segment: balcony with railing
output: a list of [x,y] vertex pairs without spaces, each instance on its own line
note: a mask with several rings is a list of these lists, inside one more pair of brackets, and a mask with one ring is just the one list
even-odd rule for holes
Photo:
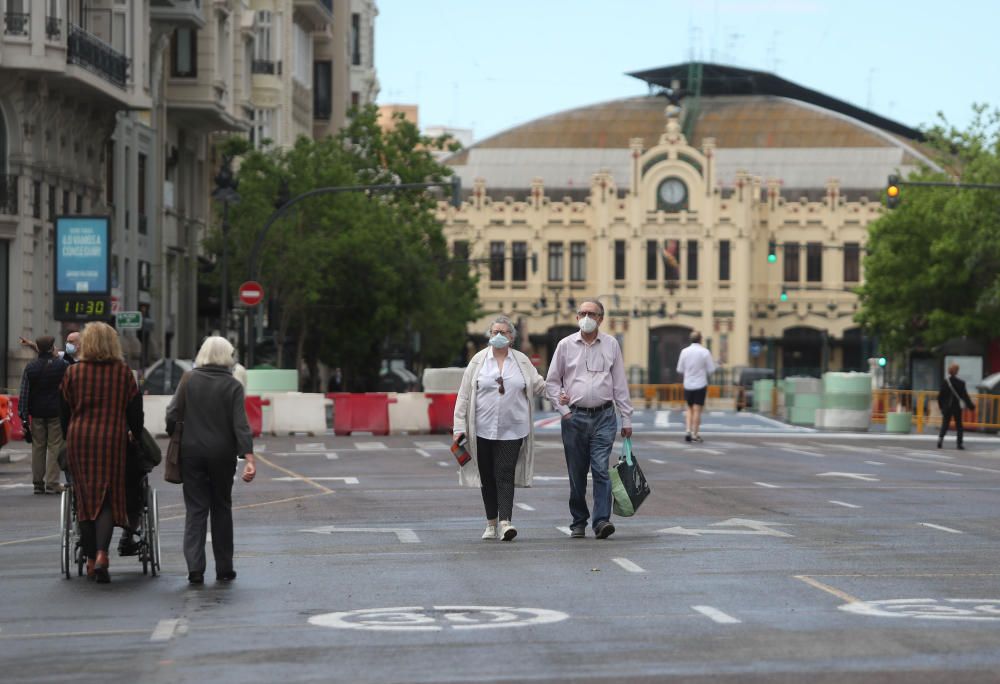
[[4,12],[4,31],[5,35],[23,36],[29,36],[30,32],[30,14],[17,12]]
[[282,71],[282,61],[258,60],[256,59],[251,62],[251,74],[281,75]]
[[0,215],[16,216],[18,213],[18,186],[19,176],[15,175],[0,175]]
[[62,35],[62,21],[59,17],[47,16],[46,18],[45,29],[46,37],[50,40],[59,40]]
[[67,62],[78,65],[94,73],[117,86],[126,87],[130,60],[124,55],[116,51],[100,39],[81,28],[75,25],[69,25]]
[[153,0],[150,5],[150,21],[165,23],[175,26],[198,29],[204,27],[206,21],[203,15],[201,0]]
[[294,0],[294,8],[297,12],[301,12],[305,19],[318,28],[333,22],[333,11],[332,0]]

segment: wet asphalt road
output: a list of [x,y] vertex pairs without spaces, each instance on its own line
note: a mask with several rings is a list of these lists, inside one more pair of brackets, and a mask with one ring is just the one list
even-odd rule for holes
[[609,541],[568,539],[567,483],[557,425],[539,429],[535,487],[516,492],[515,542],[481,542],[483,524],[479,492],[458,487],[446,436],[265,437],[257,483],[235,487],[237,581],[228,585],[210,581],[190,589],[180,548],[183,509],[179,489],[153,474],[161,499],[163,576],[145,578],[136,559],[112,557],[112,584],[104,586],[59,577],[57,497],[31,495],[28,460],[0,465],[0,680],[15,682],[449,682],[468,681],[901,682],[998,682],[1000,672],[1000,440],[970,436],[966,451],[936,450],[931,439],[797,433],[707,433],[704,445],[685,445],[674,432],[648,430],[635,436],[635,450],[654,491],[636,518],[615,520],[619,530]]

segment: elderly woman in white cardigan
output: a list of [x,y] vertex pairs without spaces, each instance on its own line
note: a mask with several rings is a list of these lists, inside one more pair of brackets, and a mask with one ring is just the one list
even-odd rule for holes
[[460,485],[481,488],[487,521],[483,540],[501,539],[510,542],[518,534],[511,522],[515,486],[530,487],[533,475],[533,411],[531,397],[544,394],[545,382],[526,355],[510,346],[516,338],[517,331],[511,320],[504,316],[497,316],[491,324],[487,335],[489,346],[474,355],[464,373],[455,407],[453,432],[456,443],[467,436],[467,448],[473,459],[459,470]]

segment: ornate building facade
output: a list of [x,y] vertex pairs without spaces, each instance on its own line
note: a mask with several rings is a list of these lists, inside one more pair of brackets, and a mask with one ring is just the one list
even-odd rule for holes
[[[721,67],[682,108],[656,95],[601,104],[541,119],[482,142],[447,160],[472,190],[461,209],[441,208],[446,233],[457,259],[468,259],[479,270],[482,319],[470,326],[470,336],[481,335],[492,316],[503,312],[520,325],[521,347],[545,367],[559,339],[575,329],[575,307],[582,298],[598,297],[607,310],[603,329],[620,340],[632,382],[666,383],[676,381],[675,363],[692,330],[700,330],[720,362],[728,368],[751,366],[775,368],[781,375],[864,369],[876,346],[853,322],[859,304],[853,290],[862,283],[868,224],[880,215],[879,189],[887,174],[931,162],[919,152],[919,133],[877,117],[849,116],[845,102],[822,108],[805,95],[760,80],[746,93],[732,91],[751,72]],[[667,95],[691,88],[678,82],[691,65],[660,69],[657,78],[671,78]]]

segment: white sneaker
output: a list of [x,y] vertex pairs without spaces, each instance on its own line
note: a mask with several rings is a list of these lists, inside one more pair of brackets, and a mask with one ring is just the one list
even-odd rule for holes
[[500,536],[503,541],[511,541],[517,536],[517,530],[513,527],[509,521],[500,521]]
[[482,536],[482,540],[491,540],[497,538],[497,529],[495,524],[487,524],[484,532]]

